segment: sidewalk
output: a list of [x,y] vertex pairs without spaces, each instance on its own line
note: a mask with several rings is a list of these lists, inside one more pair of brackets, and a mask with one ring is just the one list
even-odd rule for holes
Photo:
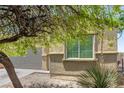
[[[50,72],[48,71],[39,70],[27,69],[15,69],[18,77],[21,78],[30,74],[31,74],[35,72],[48,73]],[[11,82],[5,69],[0,69],[0,86],[1,86],[10,82]]]

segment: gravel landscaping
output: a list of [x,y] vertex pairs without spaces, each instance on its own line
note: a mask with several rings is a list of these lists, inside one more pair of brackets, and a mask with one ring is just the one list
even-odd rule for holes
[[[55,78],[57,79],[53,78],[50,78],[50,75],[46,73],[36,72],[33,73],[28,75],[24,77],[20,78],[20,80],[24,88],[80,88],[82,87],[78,85],[76,81],[69,80],[65,80],[61,78],[62,79]],[[0,88],[13,88],[13,85],[11,83],[7,83],[9,84],[6,84],[2,86],[0,86]],[[121,77],[121,81],[122,80],[120,85],[117,87],[122,88],[124,88],[124,82],[122,82],[124,79],[124,78],[122,79]]]
[[[38,72],[34,73],[33,73],[22,78],[20,80],[24,88],[80,88],[80,87],[77,83],[76,81],[72,81],[66,80],[56,79],[50,78],[50,75],[49,74],[45,74]],[[2,88],[13,88],[12,84],[10,83],[7,84],[2,86],[0,86]]]

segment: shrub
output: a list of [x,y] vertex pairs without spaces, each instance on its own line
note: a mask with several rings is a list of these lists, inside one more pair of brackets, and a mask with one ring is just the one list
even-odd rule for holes
[[95,66],[92,65],[91,68],[87,69],[86,72],[87,73],[81,73],[79,79],[78,80],[78,84],[79,82],[80,86],[85,87],[100,88],[106,88],[113,87],[117,87],[118,79],[118,75],[117,71],[113,69],[109,69],[107,68],[103,65],[98,65],[98,64]]

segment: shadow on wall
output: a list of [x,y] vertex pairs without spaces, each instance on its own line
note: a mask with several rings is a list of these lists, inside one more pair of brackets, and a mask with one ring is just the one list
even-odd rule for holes
[[57,71],[81,71],[86,69],[90,67],[91,64],[95,64],[97,62],[91,61],[87,62],[89,61],[68,61],[64,60],[63,62],[64,55],[62,54],[53,54],[55,55],[50,55],[50,60],[52,67],[51,68]]
[[15,68],[24,69],[41,69],[42,61],[42,49],[37,49],[37,53],[35,54],[31,51],[33,50],[29,50],[28,53],[29,54],[25,56],[11,57],[10,58],[12,62],[15,67]]
[[[70,61],[64,60],[63,62],[64,55],[62,54],[52,54],[54,55],[50,55],[51,68],[53,72],[54,70],[55,72],[58,71],[58,72],[65,71],[73,71],[73,72],[86,70],[87,69],[92,65],[90,64],[96,64],[97,61],[96,60],[90,61],[72,61],[74,60]],[[116,66],[117,60],[117,54],[106,54],[102,55],[104,56],[104,60],[105,62],[104,63],[108,66],[112,66],[110,67],[115,66]],[[99,54],[97,54],[96,56],[97,60],[101,55]]]
[[88,62],[84,61],[83,62],[81,61],[76,61],[72,62],[74,61],[65,62],[67,61],[63,62],[64,67],[66,71],[80,71],[88,69],[90,66],[94,64],[94,66],[96,62],[92,62],[90,61],[91,62],[86,61]]

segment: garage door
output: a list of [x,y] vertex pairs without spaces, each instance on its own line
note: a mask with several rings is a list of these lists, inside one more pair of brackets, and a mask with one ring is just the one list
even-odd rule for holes
[[15,57],[10,57],[11,60],[15,68],[24,69],[43,69],[41,68],[42,66],[42,49],[37,49],[37,53],[35,54],[31,51],[33,50],[29,50],[28,53],[29,54],[25,56]]

